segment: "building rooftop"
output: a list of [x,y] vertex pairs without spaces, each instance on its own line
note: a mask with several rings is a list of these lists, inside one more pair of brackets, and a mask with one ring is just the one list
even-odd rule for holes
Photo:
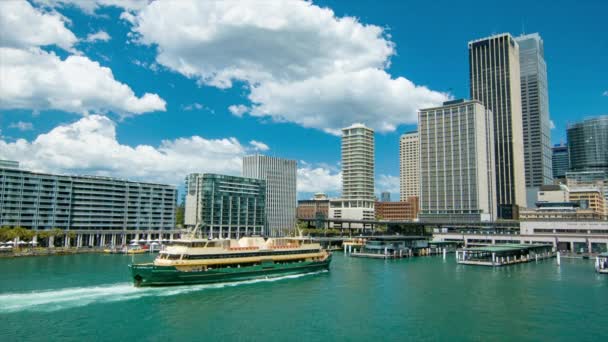
[[487,40],[494,39],[505,36],[512,38],[511,34],[509,33],[498,33],[500,34],[496,34],[486,37],[485,37],[470,41],[468,43],[469,46],[475,43]]
[[546,247],[553,247],[552,245],[546,244],[502,244],[500,245],[496,245],[479,247],[475,247],[463,248],[463,250],[468,251],[476,251],[496,253],[512,252],[517,251],[525,250],[529,250]]
[[370,129],[370,130],[372,129],[368,127],[362,123],[353,123],[351,126],[343,128],[342,130],[345,130],[357,128],[361,128]]

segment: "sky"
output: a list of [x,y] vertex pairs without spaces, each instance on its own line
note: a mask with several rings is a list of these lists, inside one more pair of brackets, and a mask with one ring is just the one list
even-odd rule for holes
[[448,99],[468,97],[468,41],[504,32],[516,35],[538,32],[544,40],[553,143],[564,141],[567,124],[608,112],[608,29],[605,23],[608,1],[471,1],[455,4],[451,1],[305,1],[85,0],[5,0],[0,2],[0,159],[18,160],[25,169],[48,172],[101,175],[182,186],[185,175],[196,171],[240,175],[242,156],[257,153],[298,160],[298,198],[307,198],[321,191],[337,197],[340,192],[340,128],[361,122],[376,130],[376,192],[390,191],[394,200],[399,196],[399,135],[416,128],[417,109],[438,105]]

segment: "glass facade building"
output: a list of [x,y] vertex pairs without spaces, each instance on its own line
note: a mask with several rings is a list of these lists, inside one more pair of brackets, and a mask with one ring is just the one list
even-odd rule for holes
[[539,187],[545,184],[552,184],[552,171],[550,125],[547,74],[547,69],[544,57],[544,43],[538,33],[533,33],[515,38],[519,46],[523,132],[523,137],[526,183],[526,187]]
[[498,217],[508,219],[516,217],[518,207],[526,207],[526,201],[522,114],[519,46],[510,34],[500,34],[469,42],[470,88],[470,95],[471,99],[480,101],[493,115],[496,192],[498,207]]
[[243,236],[262,235],[266,221],[266,184],[264,180],[233,176],[214,174],[191,174],[186,179],[186,204],[185,223],[189,226],[200,225],[201,230],[210,238],[238,238]]
[[566,177],[566,174],[569,170],[569,162],[568,147],[565,145],[555,145],[552,149],[552,170],[553,178],[560,178],[562,179]]
[[592,171],[596,170],[603,171],[608,171],[608,115],[604,115],[599,117],[585,120],[584,121],[569,125],[567,131],[568,149],[571,171]]

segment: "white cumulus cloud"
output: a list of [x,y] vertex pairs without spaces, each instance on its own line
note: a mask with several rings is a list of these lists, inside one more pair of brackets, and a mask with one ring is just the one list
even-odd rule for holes
[[250,145],[254,147],[255,150],[261,151],[265,151],[269,150],[269,146],[266,144],[265,143],[254,140],[250,140]]
[[122,8],[126,10],[139,10],[146,6],[151,0],[32,0],[36,3],[42,6],[50,8],[74,6],[89,14],[94,14],[97,9],[101,7],[115,7]]
[[0,47],[0,74],[2,78],[0,85],[0,109],[13,109],[58,110],[79,113],[85,113],[90,111],[103,112],[116,112],[122,116],[126,116],[154,111],[165,111],[166,102],[156,94],[145,93],[142,97],[137,97],[129,86],[115,80],[111,70],[83,56],[69,56],[63,60],[53,53],[34,48],[27,50]]
[[0,46],[19,48],[24,48],[35,46],[57,45],[65,50],[72,50],[73,45],[77,42],[77,38],[70,30],[65,27],[65,19],[59,14],[55,12],[42,12],[32,7],[28,1],[0,1]]
[[382,192],[387,191],[393,193],[399,194],[400,190],[399,177],[390,175],[381,174],[376,180],[376,192]]
[[[138,98],[129,86],[116,80],[111,70],[83,55],[70,55],[63,60],[54,53],[43,50],[42,46],[55,45],[69,52],[76,52],[72,47],[77,40],[73,33],[65,27],[65,19],[55,11],[32,7],[28,1],[2,1],[0,7],[0,109],[31,109],[36,112],[42,110],[57,110],[85,114],[91,112],[114,112],[123,117],[154,111],[165,111],[166,102],[156,94],[146,93]],[[65,3],[60,1],[42,1],[49,7]],[[96,34],[97,39],[105,39],[102,31]]]
[[101,41],[106,42],[110,40],[111,39],[110,35],[106,32],[102,30],[99,31],[94,33],[92,33],[88,34],[86,40],[88,42],[92,42]]
[[305,164],[297,170],[297,191],[300,192],[311,193],[322,192],[327,193],[340,191],[341,187],[341,179],[342,175],[341,173],[333,172],[328,168],[322,167],[314,167],[308,164]]
[[[232,87],[234,81],[243,81],[249,90],[248,96],[253,105],[250,115],[270,117],[277,121],[288,121],[333,133],[354,120],[363,122],[381,132],[395,130],[397,125],[416,123],[416,112],[419,108],[436,105],[447,99],[447,95],[414,84],[403,77],[393,77],[385,72],[396,49],[381,27],[364,24],[354,17],[337,17],[331,9],[320,7],[306,1],[196,1],[192,0],[172,1],[158,0],[138,11],[132,19],[136,42],[157,47],[157,63],[206,85],[222,88]],[[235,105],[228,108],[235,115],[240,116],[247,112],[247,106]]]
[[241,171],[242,163],[242,156],[253,151],[255,146],[242,145],[236,138],[208,139],[198,136],[162,141],[159,146],[142,145],[132,146],[121,144],[118,140],[115,123],[107,117],[100,115],[89,115],[73,123],[59,126],[31,141],[20,139],[13,142],[8,142],[0,139],[0,159],[19,160],[25,169],[50,172],[104,175],[145,181],[180,184],[188,173],[197,172],[212,172],[238,175]]
[[242,117],[243,115],[244,114],[249,111],[249,108],[247,106],[243,105],[230,105],[228,108],[230,112],[234,115],[238,117]]

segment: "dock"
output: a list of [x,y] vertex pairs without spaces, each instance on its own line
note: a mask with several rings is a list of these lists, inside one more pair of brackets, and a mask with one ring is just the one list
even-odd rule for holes
[[488,266],[496,267],[515,264],[531,262],[554,257],[556,254],[553,249],[553,246],[548,244],[503,244],[501,245],[494,245],[488,246],[463,248],[456,251],[456,257],[457,263],[469,265]]

